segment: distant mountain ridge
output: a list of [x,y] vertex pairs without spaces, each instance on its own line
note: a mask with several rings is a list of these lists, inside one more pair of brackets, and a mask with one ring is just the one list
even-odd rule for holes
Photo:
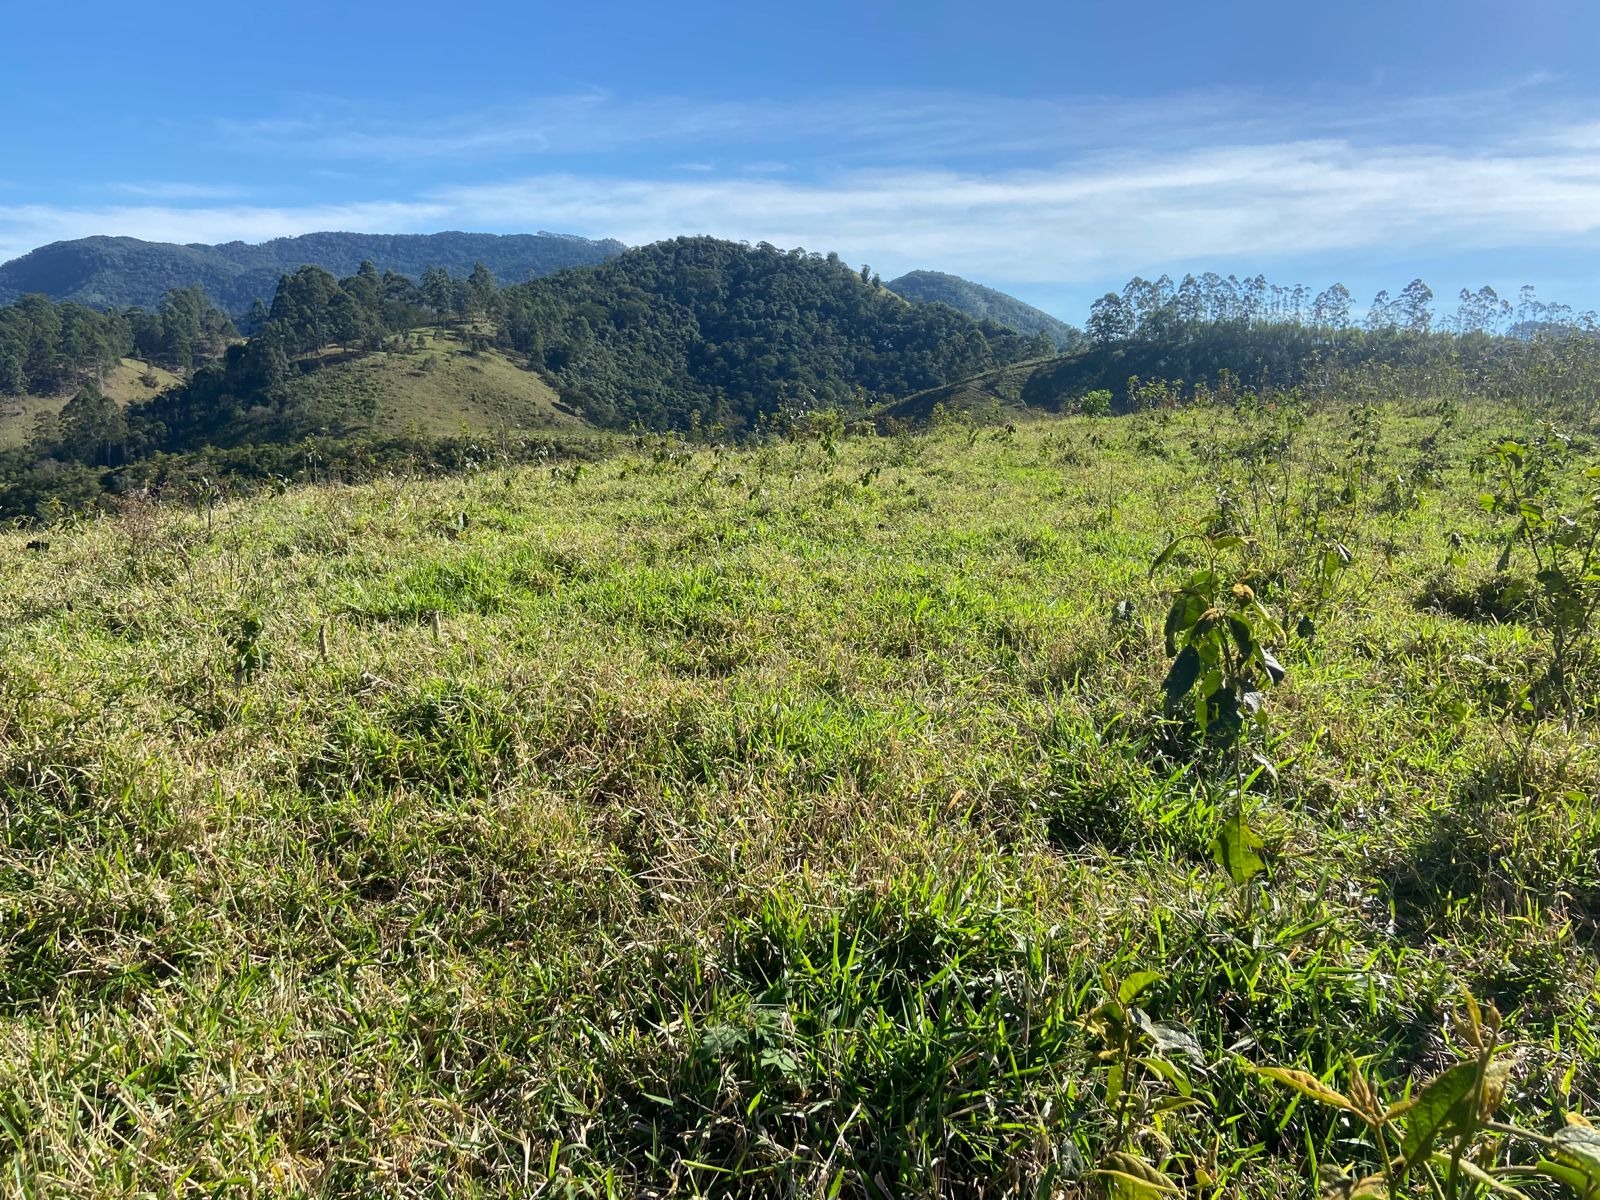
[[1079,349],[1086,339],[1078,329],[1012,296],[961,277],[934,271],[918,270],[903,275],[885,284],[887,288],[909,300],[924,303],[944,303],[978,320],[990,320],[1019,332],[1030,334],[1046,333],[1059,350]]
[[622,242],[548,233],[505,235],[453,232],[401,235],[324,232],[251,244],[239,241],[217,245],[158,243],[127,237],[98,236],[49,244],[0,266],[0,304],[34,292],[99,308],[155,307],[169,289],[198,285],[223,309],[241,316],[257,298],[269,304],[281,275],[307,265],[318,265],[338,276],[352,275],[363,261],[371,261],[380,270],[416,277],[429,267],[443,267],[455,275],[465,275],[480,261],[504,283],[520,282],[568,267],[595,265],[617,256],[626,248]]

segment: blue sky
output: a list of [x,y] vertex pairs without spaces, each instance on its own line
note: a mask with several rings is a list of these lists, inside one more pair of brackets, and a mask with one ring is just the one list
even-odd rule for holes
[[1589,0],[1323,2],[965,3],[654,4],[416,3],[126,4],[7,2],[0,14],[0,261],[52,240],[105,232],[176,241],[254,240],[331,228],[384,232],[556,230],[637,242],[698,232],[831,250],[890,275],[921,266],[970,276],[1080,322],[1091,299],[1135,274],[1214,270],[1315,286],[1344,281],[1361,301],[1422,275],[1442,298],[1487,282],[1508,296],[1530,281],[1545,299],[1600,308],[1600,7]]

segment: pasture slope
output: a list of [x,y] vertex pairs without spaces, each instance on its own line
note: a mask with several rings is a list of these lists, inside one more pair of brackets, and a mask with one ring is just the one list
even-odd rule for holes
[[[163,368],[126,357],[104,374],[98,385],[105,395],[122,407],[147,400],[179,382],[178,377]],[[0,396],[0,449],[22,446],[27,444],[38,416],[44,413],[58,413],[72,397],[70,391],[51,395]]]
[[[1483,510],[1471,457],[1529,424],[1521,415],[1436,397],[1419,403],[1042,418],[1012,428],[946,423],[923,435],[845,437],[835,427],[737,452],[649,439],[587,468],[486,468],[461,478],[298,489],[205,512],[125,500],[121,515],[0,536],[0,1185],[18,1195],[637,1196],[1304,1196],[1339,1168],[1417,1194],[1482,1192],[1477,1171],[1582,1157],[1582,1115],[1600,1102],[1600,819],[1594,659],[1577,655],[1558,683],[1522,551],[1497,568],[1512,518]],[[1316,617],[1272,646],[1286,671],[1242,736],[1248,789],[1173,703],[1163,627],[1175,590],[1209,563],[1270,610]],[[1362,1122],[1295,1089],[1370,1113],[1414,1093],[1424,1104]],[[1491,1107],[1547,1142],[1481,1128]],[[1151,573],[1169,538],[1193,536]]]

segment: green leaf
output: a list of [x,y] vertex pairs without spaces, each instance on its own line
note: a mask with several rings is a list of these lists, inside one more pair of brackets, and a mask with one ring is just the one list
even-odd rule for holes
[[1115,1152],[1106,1156],[1101,1167],[1094,1172],[1107,1178],[1111,1194],[1121,1200],[1148,1200],[1165,1195],[1179,1194],[1179,1189],[1169,1177],[1145,1160],[1127,1152]]
[[1265,863],[1256,852],[1265,845],[1246,822],[1242,812],[1236,812],[1223,826],[1212,845],[1213,858],[1227,873],[1234,884],[1242,887],[1265,868]]
[[1229,615],[1227,619],[1230,631],[1241,656],[1247,659],[1252,656],[1255,646],[1255,637],[1252,627],[1249,622],[1237,615]]
[[1206,734],[1213,744],[1225,747],[1233,744],[1243,732],[1246,715],[1241,706],[1241,699],[1231,688],[1220,688],[1211,693],[1211,702],[1205,723]]
[[1600,1191],[1600,1130],[1586,1125],[1568,1125],[1557,1132],[1553,1137],[1553,1151],[1560,1162],[1585,1174],[1592,1190]]
[[1247,1064],[1248,1068],[1256,1074],[1288,1087],[1317,1102],[1332,1107],[1344,1109],[1359,1115],[1359,1111],[1349,1098],[1309,1072],[1290,1068],[1271,1066],[1258,1066]]
[[1117,997],[1124,1004],[1128,1004],[1164,977],[1161,972],[1150,970],[1134,972],[1123,980],[1118,989]]
[[1260,647],[1258,652],[1260,660],[1274,684],[1281,683],[1286,676],[1286,670],[1274,654],[1264,647]]
[[1150,573],[1156,572],[1170,561],[1179,545],[1186,539],[1188,535],[1183,535],[1172,539],[1151,564]]
[[1164,1058],[1152,1056],[1143,1056],[1134,1060],[1151,1072],[1165,1080],[1183,1097],[1192,1096],[1192,1085],[1184,1074],[1176,1065]]
[[1408,1164],[1414,1165],[1427,1155],[1441,1135],[1458,1130],[1473,1117],[1471,1099],[1477,1082],[1479,1067],[1478,1062],[1468,1061],[1450,1068],[1426,1084],[1416,1097],[1417,1103],[1409,1114],[1401,1144],[1401,1153]]
[[1169,610],[1164,629],[1164,635],[1167,655],[1172,656],[1177,653],[1177,637],[1188,630],[1205,610],[1204,602],[1197,596],[1187,593],[1180,593],[1175,599]]
[[1495,567],[1496,572],[1504,572],[1508,567],[1517,541],[1527,527],[1524,521],[1519,523],[1508,539]]
[[1170,1022],[1154,1022],[1143,1010],[1133,1009],[1134,1019],[1140,1028],[1150,1039],[1160,1053],[1181,1055],[1200,1065],[1204,1064],[1205,1056],[1196,1038],[1180,1025]]
[[1564,1185],[1583,1200],[1589,1200],[1600,1195],[1600,1179],[1580,1168],[1546,1158],[1541,1158],[1534,1167],[1535,1172]]
[[1200,656],[1192,646],[1186,646],[1175,658],[1162,686],[1166,696],[1168,707],[1175,707],[1193,687],[1200,674],[1201,666]]

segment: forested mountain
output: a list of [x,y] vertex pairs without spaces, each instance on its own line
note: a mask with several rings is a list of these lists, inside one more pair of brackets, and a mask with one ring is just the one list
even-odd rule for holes
[[503,280],[518,282],[568,267],[593,265],[623,252],[622,243],[546,233],[509,235],[451,232],[422,235],[386,235],[327,232],[250,244],[238,241],[219,245],[154,243],[126,237],[94,237],[54,243],[0,266],[0,304],[32,292],[97,308],[154,307],[170,289],[197,286],[233,316],[242,316],[256,300],[271,301],[280,277],[305,265],[316,265],[340,277],[354,272],[366,260],[379,269],[417,278],[430,266],[464,276],[480,261]]
[[[100,393],[82,366],[49,376],[57,384],[84,383],[71,402],[3,467],[25,479],[22,494],[35,506],[62,468],[114,473],[155,456],[223,447],[248,468],[250,445],[284,446],[306,437],[346,438],[396,432],[393,412],[385,429],[381,413],[407,404],[416,429],[488,428],[547,429],[580,425],[739,434],[780,413],[834,407],[861,414],[892,396],[1049,353],[1049,343],[938,305],[907,304],[832,256],[688,237],[632,250],[603,265],[569,271],[502,289],[482,263],[463,279],[431,267],[418,282],[367,263],[342,280],[313,265],[283,276],[270,307],[255,305],[246,322],[257,334],[200,362],[184,385],[122,410]],[[108,355],[140,345],[133,327],[164,320],[180,349],[202,336],[182,323],[198,291],[172,292],[159,313],[103,314],[33,296],[6,310],[22,335],[10,341],[20,362],[60,362],[61,334],[45,338],[32,314],[65,311],[104,327]],[[441,400],[445,385],[460,391],[447,415],[421,410]]]
[[957,276],[933,271],[912,271],[883,285],[907,299],[921,303],[943,303],[979,320],[989,320],[1027,334],[1045,333],[1058,350],[1072,350],[1084,345],[1084,336],[1078,329],[1010,295]]
[[689,422],[736,432],[782,407],[862,409],[878,399],[944,383],[1008,362],[1049,353],[1050,342],[937,305],[907,305],[834,256],[754,247],[703,237],[681,238],[634,249],[599,267],[552,276],[506,290],[499,298],[500,335],[506,345],[549,369],[564,397],[600,425],[686,426]]

